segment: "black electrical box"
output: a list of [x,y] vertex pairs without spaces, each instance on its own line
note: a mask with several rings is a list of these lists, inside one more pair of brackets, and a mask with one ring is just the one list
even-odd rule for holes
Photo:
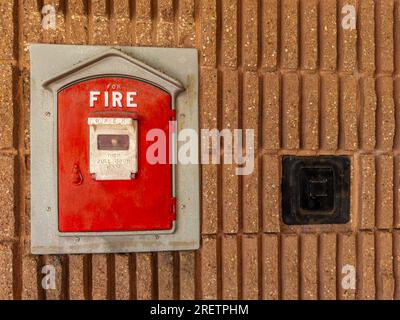
[[291,156],[284,156],[282,162],[282,208],[283,220],[285,224],[290,225],[327,224],[344,224],[348,222],[350,218],[350,159],[345,156],[321,156],[313,157]]

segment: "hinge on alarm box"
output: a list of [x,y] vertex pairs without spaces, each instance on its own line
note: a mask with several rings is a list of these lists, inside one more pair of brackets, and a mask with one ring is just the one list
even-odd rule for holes
[[176,220],[176,197],[174,197],[170,198],[171,202],[170,200],[171,206],[171,214],[173,218],[173,220]]

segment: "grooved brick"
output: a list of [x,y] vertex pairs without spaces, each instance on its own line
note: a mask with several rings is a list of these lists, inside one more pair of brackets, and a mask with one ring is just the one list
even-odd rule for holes
[[320,128],[321,132],[321,140],[322,148],[328,150],[332,151],[337,149],[338,145],[339,123],[339,112],[338,103],[339,99],[338,86],[338,79],[336,75],[323,75],[321,79],[321,124]]
[[14,81],[13,76],[13,67],[8,64],[0,64],[1,73],[0,74],[0,121],[1,125],[0,136],[0,150],[4,148],[9,148],[13,147],[14,112],[13,85]]
[[263,130],[263,135],[262,135],[264,147],[268,149],[279,149],[280,145],[280,122],[281,118],[280,113],[280,80],[278,75],[268,73],[265,75],[263,83],[264,83],[263,110],[262,124]]
[[306,1],[301,1],[301,63],[302,69],[310,70],[314,70],[317,68],[318,56],[318,0],[308,0]]
[[393,263],[393,259],[392,234],[389,232],[377,232],[376,237],[377,245],[376,254],[377,268],[376,279],[377,299],[384,300],[392,300],[394,296],[394,284]]
[[300,144],[299,139],[299,112],[299,80],[297,74],[291,73],[283,75],[282,96],[282,104],[283,108],[282,113],[282,143],[285,148],[290,149],[295,149],[299,148]]
[[194,252],[189,252],[179,252],[180,261],[179,264],[180,269],[179,270],[180,282],[179,280],[180,286],[180,299],[185,300],[191,300],[195,298],[195,256]]
[[[64,262],[63,256],[59,255],[50,255],[45,258],[45,265],[54,268],[55,284],[55,289],[52,288],[45,290],[46,298],[48,300],[56,300],[65,299],[64,293],[63,282],[63,271],[65,267]],[[50,275],[53,273],[47,273]],[[42,277],[45,277],[44,273]],[[51,280],[53,278],[50,278],[50,282]]]
[[394,61],[393,57],[394,51],[393,16],[394,8],[394,4],[393,0],[377,0],[376,3],[376,31],[377,37],[376,41],[377,51],[376,49],[377,57],[377,68],[378,72],[386,73],[390,73],[394,71]]
[[159,0],[158,3],[158,12],[157,10],[158,15],[157,34],[157,44],[161,46],[172,46],[174,39],[174,21],[173,4],[173,0]]
[[370,229],[374,228],[375,224],[375,187],[376,183],[375,178],[376,178],[375,169],[375,159],[373,155],[361,155],[360,160],[360,176],[361,180],[360,191],[360,225],[362,229]]
[[243,37],[242,41],[243,49],[243,67],[246,69],[254,70],[257,68],[258,48],[258,34],[257,15],[258,7],[257,0],[247,0],[242,8],[243,14],[243,25],[242,29]]
[[178,27],[177,25],[178,33],[178,45],[185,47],[194,47],[196,38],[195,27],[195,5],[194,0],[181,0],[178,11]]
[[300,263],[301,269],[301,299],[308,300],[313,300],[317,299],[318,295],[317,263],[318,245],[318,240],[317,235],[311,234],[304,234],[301,239],[301,259]]
[[376,201],[377,207],[376,216],[376,226],[379,228],[391,228],[393,225],[393,156],[389,155],[382,155],[377,157],[377,197]]
[[[395,116],[395,127],[396,125],[395,134],[395,141],[394,139],[395,148],[400,148],[400,130],[397,129],[400,128],[400,80],[398,77],[394,82],[394,93],[395,111],[396,109]],[[400,5],[399,3],[399,7],[400,9]]]
[[85,255],[68,255],[69,261],[68,263],[69,267],[69,273],[68,271],[69,277],[68,281],[69,293],[69,299],[74,300],[84,300],[85,298]]
[[331,71],[336,70],[337,66],[337,0],[321,0],[319,13],[320,19],[320,29],[319,33],[320,47],[320,66],[322,70],[329,70]]
[[393,234],[393,257],[394,261],[393,265],[394,269],[395,286],[394,299],[399,301],[400,297],[400,288],[399,284],[400,276],[400,245],[399,247],[400,239],[400,232],[398,231],[394,231]]
[[237,0],[222,0],[222,28],[221,32],[222,36],[221,48],[222,54],[222,65],[233,68],[237,68],[237,33],[238,25],[237,27],[238,4]]
[[92,257],[92,300],[102,300],[107,299],[108,295],[107,294],[107,279],[108,281],[107,272],[107,254],[93,254]]
[[115,254],[115,299],[120,300],[128,300],[130,297],[130,269],[129,254]]
[[263,273],[262,271],[263,276],[262,281],[263,285],[262,298],[268,300],[275,300],[279,299],[279,239],[277,235],[271,234],[264,234],[262,237],[262,255],[263,259],[262,263]]
[[0,33],[2,36],[0,43],[0,59],[13,59],[13,50],[15,35],[13,20],[13,14],[14,0],[0,0]]
[[82,0],[71,0],[67,2],[66,30],[67,38],[71,44],[85,44],[87,41],[87,26],[88,22],[87,15],[87,5],[86,1]]
[[200,83],[200,128],[212,129],[218,127],[217,122],[217,71],[213,69],[205,68],[201,68],[200,73],[200,77],[202,80]]
[[152,28],[151,5],[151,0],[137,0],[135,3],[136,18],[135,29],[135,33],[136,37],[135,41],[137,45],[152,45]]
[[263,42],[262,51],[262,66],[268,71],[276,71],[277,67],[278,53],[278,11],[279,9],[277,0],[264,0],[262,8],[263,8],[262,17],[262,31],[260,36]]
[[363,149],[367,151],[371,151],[375,148],[376,140],[375,134],[376,130],[376,116],[377,100],[375,90],[375,80],[372,78],[365,78],[361,80],[361,111],[360,138]]
[[336,234],[322,234],[320,237],[320,251],[319,256],[320,270],[319,287],[320,298],[324,300],[332,300],[336,299]]
[[360,254],[357,256],[359,260],[359,266],[358,270],[360,270],[357,283],[357,298],[359,299],[368,300],[375,299],[375,247],[374,234],[369,232],[360,232],[359,237],[358,246],[360,247],[359,252]]
[[316,73],[312,75],[304,75],[303,78],[302,91],[303,89],[302,98],[302,125],[303,137],[302,148],[314,150],[318,149],[319,143],[319,77]]
[[109,19],[107,9],[106,0],[96,0],[92,2],[91,7],[90,25],[89,39],[89,43],[94,44],[108,44],[110,41],[110,34]]
[[[24,241],[21,245],[21,279],[22,284],[21,293],[21,300],[37,300],[39,297],[38,276],[39,268],[39,257],[31,254],[30,251],[30,244],[28,241]],[[41,280],[43,275],[41,275],[40,282]]]
[[243,231],[251,233],[259,231],[259,191],[258,187],[259,175],[259,169],[258,160],[257,157],[254,161],[254,169],[252,173],[243,176]]
[[[258,128],[259,110],[258,87],[258,79],[256,74],[248,72],[244,76],[244,93],[243,116],[243,129],[248,130],[254,130],[254,148],[249,141],[246,141],[246,152],[248,150],[255,155],[258,148]],[[254,159],[254,171],[248,175],[243,175],[243,193],[244,197],[243,202],[243,228],[244,232],[256,232],[259,227],[259,223],[258,219],[259,211],[258,201],[259,197],[258,190],[258,168],[257,159]],[[247,153],[246,156],[250,156]]]
[[120,0],[112,2],[113,6],[111,23],[110,24],[110,29],[111,33],[112,43],[120,45],[129,45],[131,42],[131,34],[130,13],[130,9],[129,0]]
[[158,298],[161,300],[171,300],[174,298],[173,293],[173,271],[174,263],[173,254],[170,252],[159,252],[158,255]]
[[374,16],[375,4],[374,0],[364,0],[359,2],[359,24],[360,28],[359,35],[360,33],[359,44],[360,49],[359,64],[360,70],[369,74],[372,75],[375,70],[375,23]]
[[38,4],[38,1],[23,1],[23,22],[24,20],[23,29],[23,45],[24,49],[20,58],[22,62],[23,67],[29,69],[29,54],[28,45],[31,43],[35,43],[40,42],[41,34],[41,19],[42,19],[40,11]]
[[299,251],[298,244],[298,239],[296,235],[283,235],[281,240],[282,242],[282,257],[281,261],[282,275],[282,300],[294,300],[299,298],[298,294],[299,294],[299,267],[298,255]]
[[251,235],[244,235],[242,239],[242,270],[243,278],[242,289],[243,299],[247,299],[252,300],[258,299],[258,281],[259,283],[258,274],[258,240],[257,236]]
[[[396,74],[399,74],[400,68],[400,54],[399,50],[400,48],[399,43],[400,45],[400,33],[398,32],[394,32],[394,40],[393,38],[394,44],[394,67]],[[399,0],[396,0],[394,6],[394,30],[399,30],[400,22],[400,5]]]
[[202,233],[207,234],[215,234],[218,230],[218,169],[217,165],[208,164],[201,167],[202,177]]
[[265,155],[263,158],[263,227],[263,232],[279,232],[280,230],[280,170],[280,157],[273,155]]
[[13,299],[13,252],[11,243],[0,243],[0,300],[6,300]]
[[[236,164],[227,164],[227,158],[224,154],[224,164],[222,168],[222,188],[223,200],[222,205],[223,229],[225,233],[234,233],[238,231],[239,203],[239,179],[235,172],[236,168]],[[223,74],[223,79],[222,128],[227,129],[232,133],[234,129],[239,128],[239,124],[238,87],[238,73],[235,71],[226,70]],[[224,141],[224,146],[228,145],[228,141]]]
[[341,124],[341,129],[342,133],[341,140],[342,148],[346,150],[356,150],[358,142],[357,131],[357,82],[356,77],[352,76],[346,76],[341,79],[341,87],[340,91],[341,93],[340,102]]
[[246,72],[244,75],[244,97],[242,114],[243,118],[243,129],[245,130],[249,129],[254,130],[254,148],[252,151],[256,152],[258,149],[258,135],[259,109],[259,86],[257,74],[252,72]]
[[[345,289],[340,285],[344,277],[347,273],[343,274],[343,266],[351,266],[356,268],[356,239],[354,234],[339,234],[339,245],[338,243],[339,250],[339,255],[338,259],[340,263],[339,268],[341,275],[338,280],[339,290],[339,299],[345,299],[354,300],[355,298],[356,290],[351,288]],[[355,274],[355,275],[357,279],[357,274]]]
[[281,0],[281,5],[281,67],[285,69],[296,69],[298,66],[298,12],[299,3],[298,0]]
[[216,41],[217,43],[216,34],[217,25],[216,8],[216,0],[211,0],[207,1],[201,1],[201,48],[200,61],[201,65],[215,67],[217,62],[216,51]]
[[201,285],[202,299],[217,299],[217,256],[216,241],[215,237],[203,237],[202,241],[202,245],[200,250],[201,258]]
[[152,266],[153,259],[151,253],[136,253],[136,278],[137,300],[148,300],[153,299],[152,294],[153,269]]
[[342,25],[343,21],[346,22],[348,21],[350,13],[346,10],[343,14],[341,9],[348,5],[352,6],[356,9],[356,0],[341,0],[338,2],[339,10],[338,28],[339,30],[339,70],[346,72],[354,72],[356,68],[357,52],[356,43],[357,45],[357,29],[344,29]]
[[400,225],[400,156],[396,156],[394,159],[394,227],[399,229]]
[[237,240],[236,236],[227,235],[222,238],[222,299],[238,299],[238,263]]
[[235,164],[224,164],[222,174],[222,189],[223,201],[221,205],[222,207],[222,215],[223,231],[226,233],[236,233],[239,228],[238,223],[239,225],[239,178],[236,174],[236,168],[237,168]]
[[14,194],[14,157],[0,155],[0,219],[0,239],[8,239],[14,236],[15,231],[14,202],[15,201]]
[[64,4],[62,0],[44,0],[43,3],[44,5],[49,4],[53,6],[55,10],[55,15],[56,21],[55,28],[50,28],[46,29],[42,28],[42,33],[43,42],[48,43],[65,43],[65,19],[64,12],[63,8]]
[[238,73],[239,72],[230,70],[225,70],[222,75],[223,79],[222,84],[222,98],[223,102],[222,109],[223,109],[222,114],[223,114],[222,121],[222,128],[233,129],[239,128],[239,116],[238,89],[239,84]]
[[393,144],[395,131],[395,115],[393,95],[393,82],[391,77],[380,77],[377,81],[377,95],[378,99],[377,118],[377,129],[378,134],[377,139],[377,144],[378,148],[385,151],[389,151],[393,148]]

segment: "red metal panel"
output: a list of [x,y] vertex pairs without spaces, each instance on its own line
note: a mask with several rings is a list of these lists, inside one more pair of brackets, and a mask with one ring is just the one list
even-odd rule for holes
[[[59,205],[59,231],[64,232],[123,231],[146,230],[156,230],[171,229],[176,213],[171,209],[172,187],[172,164],[149,164],[146,160],[146,149],[153,141],[146,141],[146,133],[153,128],[159,128],[165,132],[167,139],[166,150],[169,150],[168,126],[171,115],[171,96],[166,92],[148,83],[128,78],[109,77],[88,80],[74,84],[58,92],[58,183]],[[119,180],[97,181],[92,178],[89,169],[89,134],[88,117],[98,116],[133,117],[138,119],[138,172],[134,180]],[[103,91],[108,91],[111,98],[111,91],[118,91],[123,94],[122,107],[105,106]],[[125,98],[126,92],[136,91],[135,102],[138,106],[127,108]],[[89,107],[89,91],[101,91],[94,107]]]

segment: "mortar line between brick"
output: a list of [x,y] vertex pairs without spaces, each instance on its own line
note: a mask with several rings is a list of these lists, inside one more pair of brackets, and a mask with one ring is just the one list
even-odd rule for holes
[[13,252],[14,256],[13,293],[15,299],[21,299],[22,295],[22,254],[23,238],[23,230],[25,230],[24,216],[26,205],[25,197],[26,197],[25,183],[26,179],[26,172],[24,151],[25,149],[25,125],[26,123],[23,99],[23,70],[22,57],[24,53],[23,30],[23,19],[24,15],[23,0],[19,0],[17,5],[18,33],[18,44],[17,56],[18,76],[17,87],[18,87],[16,100],[19,117],[17,121],[17,152],[19,179],[16,181],[15,186],[17,190],[19,200],[15,210],[15,225],[16,223],[15,233],[19,240],[17,253]]

